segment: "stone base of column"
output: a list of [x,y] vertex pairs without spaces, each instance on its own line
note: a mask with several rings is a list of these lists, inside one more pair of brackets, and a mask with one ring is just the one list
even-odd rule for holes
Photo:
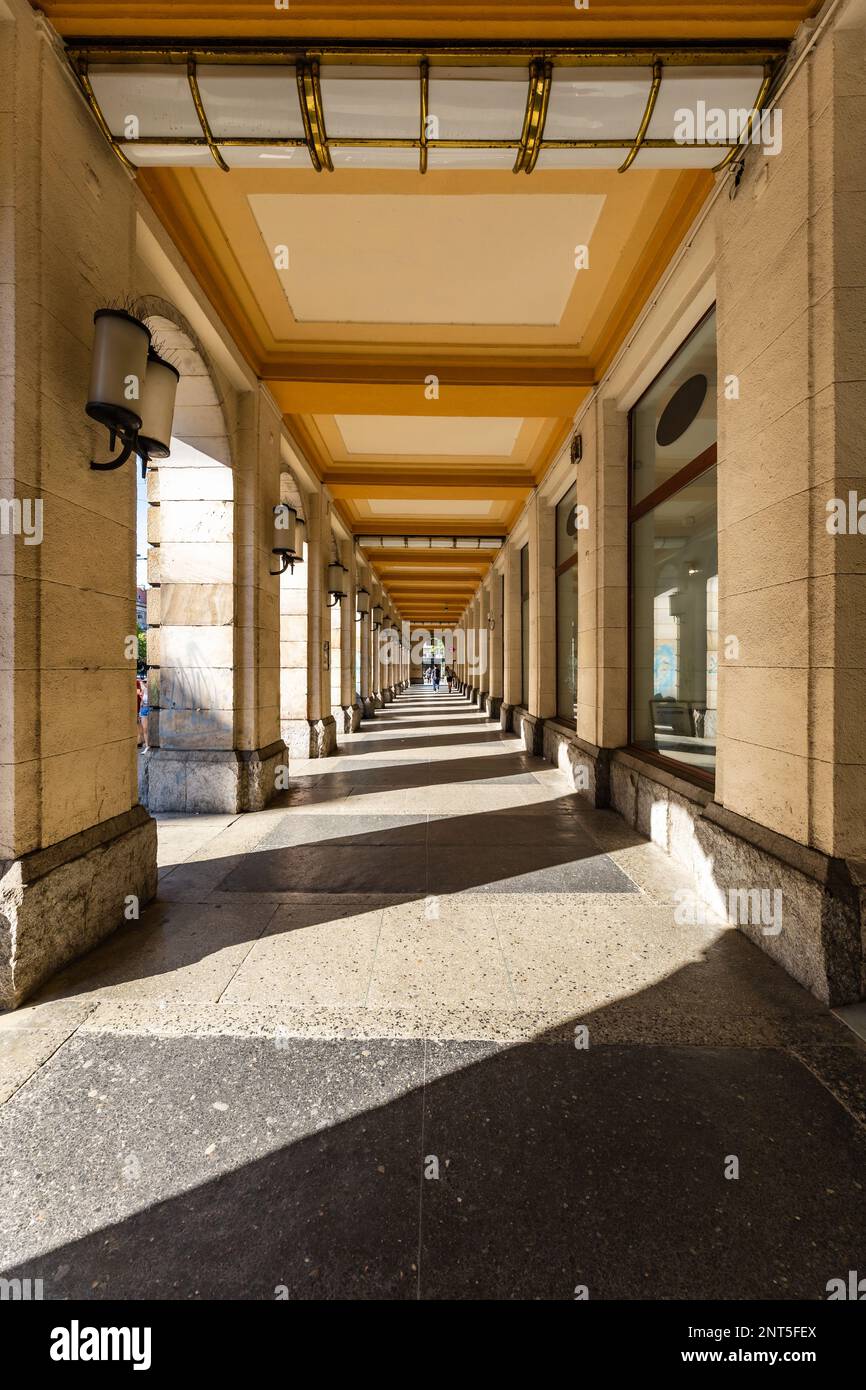
[[489,718],[498,722],[500,717],[500,711],[502,704],[502,697],[487,695],[485,702],[485,710]]
[[543,718],[532,715],[525,709],[521,707],[516,707],[511,718],[514,731],[522,740],[525,751],[536,756],[543,756],[543,740],[544,722]]
[[361,707],[362,711],[362,718],[366,720],[374,718],[377,705],[376,698],[372,694],[363,698]]
[[360,726],[362,715],[362,708],[360,704],[354,704],[341,707],[341,732],[348,733],[356,732]]
[[320,720],[299,719],[282,721],[281,731],[291,756],[298,758],[315,758],[332,756],[337,750],[337,722],[332,714]]
[[476,702],[480,711],[482,712],[486,712],[488,693],[486,690],[479,688],[476,698]]
[[549,720],[544,723],[542,738],[542,755],[555,765],[568,779],[573,790],[586,800],[587,804],[594,808],[607,807],[610,803],[610,770],[611,750],[598,747],[578,737],[576,731],[557,721]]
[[14,861],[6,861],[0,883],[0,1008],[15,1008],[54,972],[104,939],[127,919],[131,897],[142,907],[154,897],[157,889],[156,824],[143,806],[136,806],[126,813],[96,825],[46,849],[35,851]]
[[[713,801],[711,793],[655,768],[626,752],[616,751],[611,754],[611,804],[639,835],[647,837],[696,874],[701,901],[746,935],[816,997],[833,1008],[860,1001],[866,993],[866,933],[866,885],[862,865],[822,854],[738,815]],[[763,921],[762,905],[769,909]]]
[[512,723],[513,713],[516,707],[511,704],[506,704],[503,699],[499,713],[500,727],[503,732],[508,732],[512,731]]
[[236,813],[263,809],[275,796],[275,780],[278,768],[287,765],[287,746],[281,739],[264,748],[256,750],[187,750],[159,748],[149,749],[143,754],[140,765],[139,792],[142,802],[153,812],[184,812],[190,814],[223,812]]

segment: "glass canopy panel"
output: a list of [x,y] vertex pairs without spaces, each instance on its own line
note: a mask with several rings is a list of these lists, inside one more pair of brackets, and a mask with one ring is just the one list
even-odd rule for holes
[[519,141],[522,132],[529,82],[528,68],[456,68],[434,68],[430,70],[428,112],[439,121],[435,139],[495,139]]
[[404,169],[418,170],[419,166],[419,151],[415,148],[400,148],[341,146],[329,145],[333,168]]
[[270,169],[291,168],[310,169],[312,166],[308,149],[304,146],[295,147],[253,146],[232,146],[222,145],[219,151],[229,168],[255,168]]
[[645,110],[652,82],[652,68],[617,69],[604,67],[575,69],[566,67],[553,69],[550,99],[544,134],[544,139],[622,139],[633,142]]
[[123,152],[132,163],[139,167],[216,167],[209,148],[205,145],[158,145],[127,143],[122,146]]
[[629,145],[616,148],[598,149],[589,148],[541,150],[536,167],[540,169],[618,169],[628,154]]
[[128,139],[143,136],[200,136],[201,129],[190,90],[185,66],[129,65],[91,66],[88,74],[97,101],[112,135]]
[[325,127],[329,138],[418,138],[420,126],[420,74],[416,68],[354,66],[350,67],[326,67],[321,70],[320,81]]
[[641,148],[631,167],[637,169],[712,169],[725,157],[726,147],[717,145],[710,147],[681,146],[666,148]]
[[[701,116],[702,111],[707,118],[715,111],[726,113],[725,127],[735,124],[738,113],[748,113],[752,110],[763,80],[763,70],[759,67],[718,66],[704,67],[683,67],[665,66],[654,112],[647,133],[647,139],[677,139],[677,129],[687,115],[692,119],[699,144],[704,139],[701,126],[708,123]],[[731,143],[736,143],[738,131],[733,128]],[[714,137],[721,145],[729,142]]]
[[259,138],[302,137],[304,133],[294,66],[202,65],[197,68],[198,85],[207,117],[215,138]]
[[517,152],[516,147],[503,149],[487,148],[430,148],[428,152],[428,167],[444,169],[450,168],[513,169]]

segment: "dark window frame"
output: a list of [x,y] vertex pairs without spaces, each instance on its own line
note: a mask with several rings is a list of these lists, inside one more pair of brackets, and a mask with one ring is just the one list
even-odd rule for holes
[[717,775],[640,746],[634,742],[633,582],[633,530],[635,523],[653,509],[716,465],[718,457],[718,443],[714,443],[638,502],[634,502],[634,427],[635,415],[643,400],[692,339],[716,312],[715,302],[700,319],[667,360],[630,409],[628,415],[628,509],[627,588],[628,617],[627,628],[628,654],[627,678],[628,732],[627,752],[685,781],[714,792]]
[[[531,659],[528,604],[530,599],[529,548],[529,541],[518,551],[518,561],[520,568],[520,602],[521,624],[521,708],[529,709],[529,667]],[[526,557],[526,587],[524,593],[524,553]]]
[[[577,541],[575,535],[575,549],[573,554],[554,568],[554,624],[556,663],[555,673],[557,704],[556,721],[571,729],[572,725],[576,726],[577,664],[577,656],[575,651],[575,708],[571,719],[566,719],[559,710],[558,705],[560,674],[559,649],[559,616],[558,579],[578,563]],[[570,491],[575,490],[575,507],[577,506],[576,495],[576,482],[571,482],[553,507],[554,517],[554,526],[558,509]],[[575,612],[575,625],[577,622],[577,612]]]

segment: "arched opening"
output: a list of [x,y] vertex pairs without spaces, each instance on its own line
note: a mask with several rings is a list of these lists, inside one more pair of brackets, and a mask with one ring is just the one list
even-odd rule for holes
[[207,811],[224,807],[223,768],[208,765],[207,755],[233,748],[235,716],[234,686],[235,650],[234,483],[230,441],[217,382],[203,350],[185,319],[162,300],[145,300],[139,309],[162,353],[180,371],[170,456],[149,465],[146,486],[146,539],[140,539],[138,553],[147,557],[144,565],[146,613],[147,689],[142,727],[147,743],[140,756],[140,797],[151,811]]
[[281,575],[280,586],[280,733],[292,756],[310,757],[310,727],[308,713],[308,551],[306,540],[299,540],[306,532],[306,511],[302,494],[292,473],[284,468],[280,476],[280,501],[295,509],[299,523],[297,531],[300,560]]

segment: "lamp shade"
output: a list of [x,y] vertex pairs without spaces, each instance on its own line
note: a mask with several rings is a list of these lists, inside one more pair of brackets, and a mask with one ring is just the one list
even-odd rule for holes
[[374,624],[377,628],[381,626],[383,619],[383,610],[380,605],[375,605],[372,610],[372,616]]
[[279,503],[273,509],[274,523],[273,542],[272,549],[274,553],[287,552],[294,554],[296,550],[297,513],[295,509],[286,503]]
[[369,592],[362,587],[357,590],[356,599],[356,609],[358,614],[365,615],[370,613],[370,597]]
[[142,322],[124,310],[100,309],[94,315],[95,328],[90,382],[86,412],[89,416],[113,431],[138,429],[142,422],[141,409],[151,338],[150,332]]
[[151,348],[148,357],[141,406],[141,425],[139,431],[139,441],[150,458],[167,458],[170,454],[171,439],[176,393],[179,380],[179,372],[173,365],[165,360]]
[[329,565],[328,570],[328,589],[329,593],[337,597],[342,598],[346,596],[345,579],[347,572],[344,566],[338,562]]

